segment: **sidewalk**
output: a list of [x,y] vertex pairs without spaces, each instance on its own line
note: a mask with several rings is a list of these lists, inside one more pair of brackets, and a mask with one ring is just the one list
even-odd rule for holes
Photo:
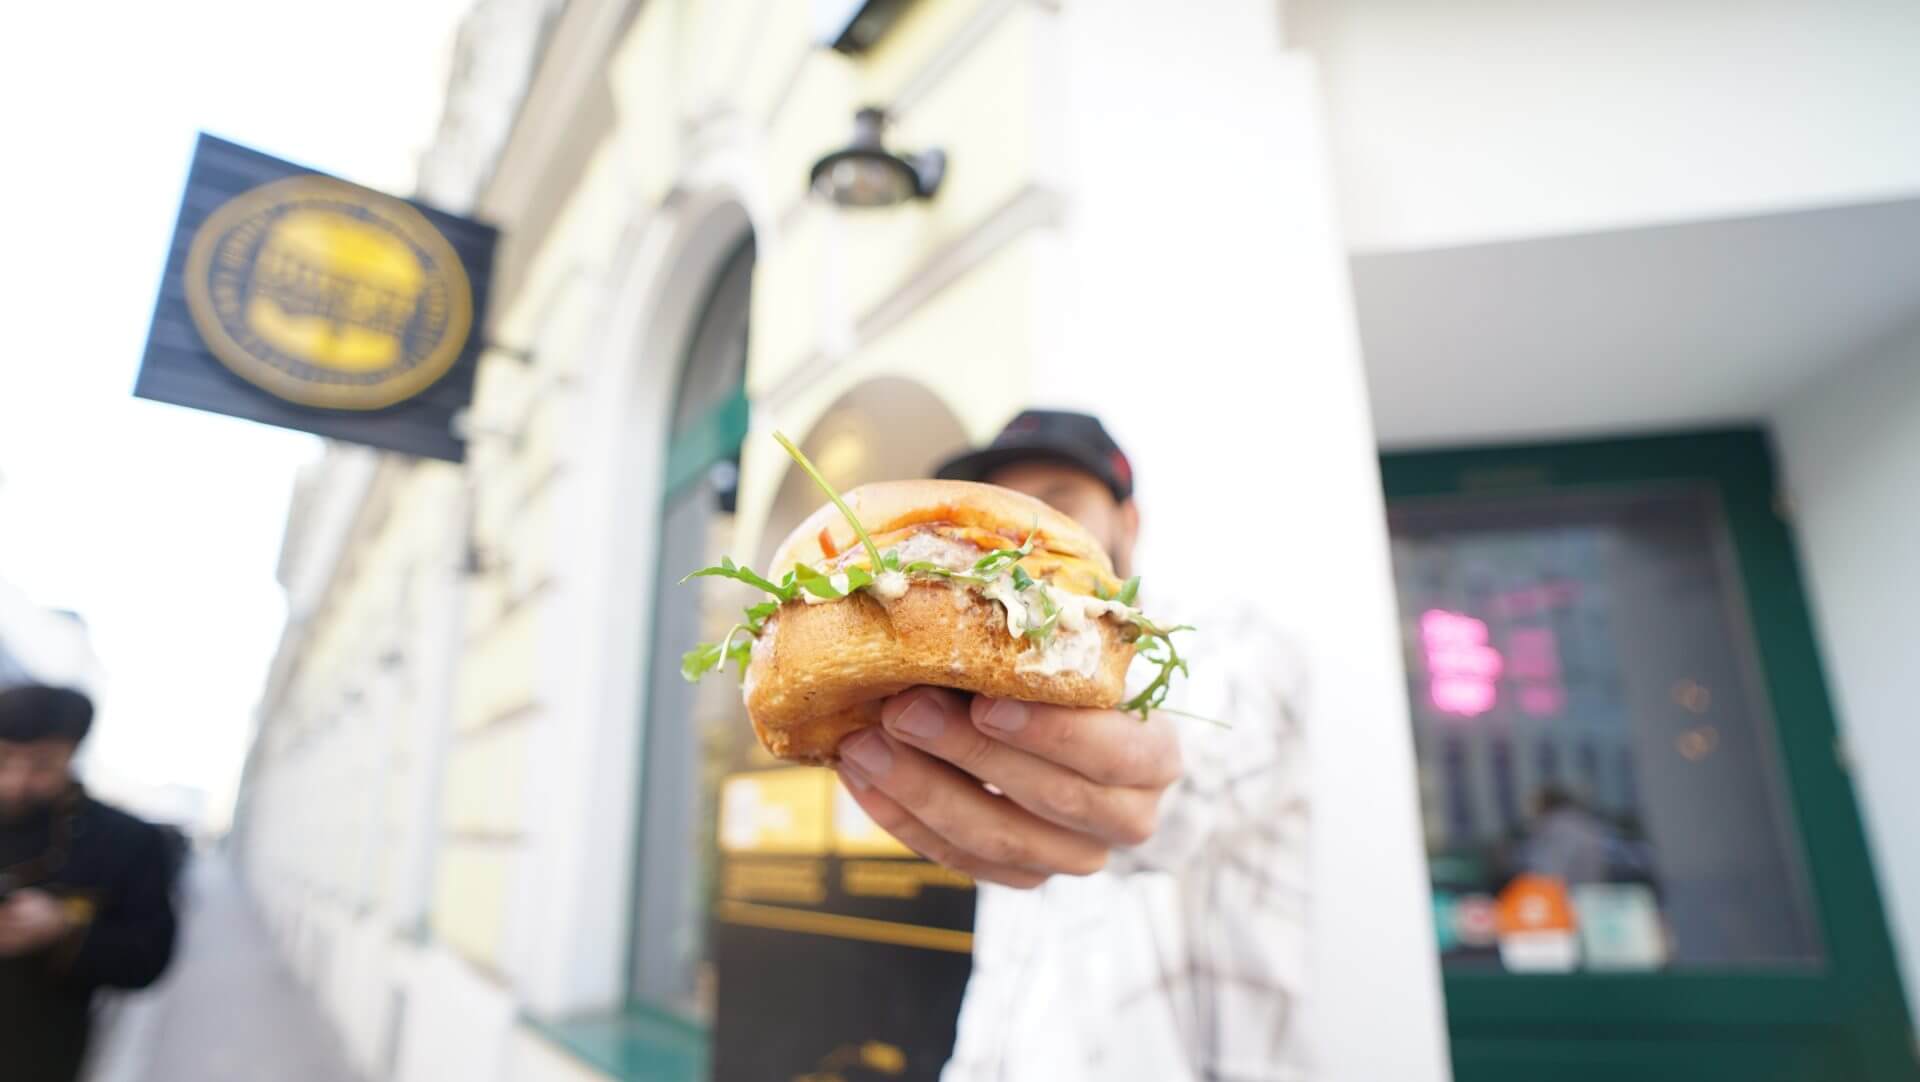
[[278,958],[265,929],[223,855],[200,852],[190,866],[181,942],[170,975],[151,993],[118,1004],[108,1025],[101,1057],[89,1079],[96,1082],[359,1082],[347,1065],[337,1038],[307,993]]

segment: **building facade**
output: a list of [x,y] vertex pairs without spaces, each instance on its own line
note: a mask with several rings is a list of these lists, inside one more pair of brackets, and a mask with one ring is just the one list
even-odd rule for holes
[[[1913,760],[1902,673],[1885,652],[1910,589],[1916,412],[1912,254],[1920,160],[1903,140],[1920,107],[1902,51],[1920,31],[1895,5],[1719,5],[1643,18],[1574,0],[1529,10],[1462,3],[1440,24],[1422,5],[929,0],[908,4],[490,0],[467,21],[441,136],[422,164],[421,197],[503,228],[494,317],[460,467],[332,450],[296,493],[282,569],[293,615],[265,695],[236,827],[250,882],[294,965],[324,1000],[367,1075],[404,1081],[671,1078],[703,1071],[715,1033],[716,930],[728,927],[736,858],[761,836],[726,817],[773,792],[726,689],[680,683],[677,655],[736,602],[726,590],[673,584],[720,553],[756,563],[818,501],[769,436],[792,434],[838,485],[915,474],[1032,402],[1100,411],[1138,464],[1148,585],[1165,596],[1218,596],[1220,519],[1259,544],[1261,581],[1305,655],[1314,784],[1315,1048],[1326,1078],[1497,1079],[1553,1068],[1699,1073],[1761,1057],[1759,1071],[1843,1061],[1844,1077],[1903,1078],[1911,1035],[1887,939],[1920,940],[1920,865],[1893,842],[1918,813],[1891,772]],[[1604,904],[1629,947],[1581,946],[1557,975],[1520,974],[1494,949],[1457,951],[1462,906],[1493,909],[1553,788],[1609,824],[1644,818],[1649,883],[1621,872],[1577,899],[1597,929]],[[944,151],[947,174],[933,198],[860,213],[809,194],[808,175],[868,104],[888,109],[890,146]],[[1792,494],[1792,519],[1728,524],[1695,506],[1610,517],[1558,483],[1719,478],[1717,493],[1772,491],[1768,445]],[[1728,880],[1788,898],[1773,915],[1723,909],[1779,931],[1712,953],[1682,874],[1737,849]],[[1711,592],[1686,643],[1764,639],[1663,676],[1659,576]],[[1767,821],[1765,845],[1666,823]],[[1700,763],[1731,804],[1675,803]],[[1799,1014],[1837,972],[1864,974],[1827,1013]],[[859,853],[861,827],[833,807],[827,845]],[[1755,1043],[1771,1022],[1817,1016],[1804,1034]],[[762,860],[757,890],[807,891]],[[1626,986],[1585,975],[1603,956],[1628,969]],[[1813,763],[1839,731],[1851,771]],[[1740,716],[1688,721],[1701,693]],[[1668,697],[1685,728],[1651,739]],[[831,789],[799,777],[793,799],[831,801]],[[1700,561],[1721,536],[1732,562]]]

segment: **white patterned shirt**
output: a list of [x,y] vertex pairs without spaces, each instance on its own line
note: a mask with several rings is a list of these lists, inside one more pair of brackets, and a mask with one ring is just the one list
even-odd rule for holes
[[1309,900],[1307,762],[1296,702],[1300,687],[1292,649],[1267,620],[1249,608],[1191,617],[1192,680],[1177,687],[1171,706],[1231,723],[1231,729],[1164,714],[1152,723],[1179,725],[1186,775],[1163,800],[1161,825],[1150,842],[1116,854],[1107,871],[1087,878],[1057,877],[1029,892],[982,884],[978,894],[973,970],[959,1018],[956,1046],[941,1082],[1297,1082],[1311,1077],[1305,1037]]

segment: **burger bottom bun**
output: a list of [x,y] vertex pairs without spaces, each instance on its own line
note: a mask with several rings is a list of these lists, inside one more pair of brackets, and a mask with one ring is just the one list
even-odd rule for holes
[[1093,622],[1102,640],[1100,659],[1091,674],[1020,672],[1018,662],[1035,645],[1007,633],[1004,609],[969,588],[916,580],[901,598],[885,604],[861,590],[848,599],[819,604],[788,603],[772,618],[755,646],[745,681],[748,714],[763,745],[777,758],[817,764],[834,763],[839,743],[853,731],[879,724],[881,700],[915,685],[933,685],[991,696],[1074,707],[1111,708],[1123,700],[1125,675],[1136,649],[1121,625],[1104,617]]

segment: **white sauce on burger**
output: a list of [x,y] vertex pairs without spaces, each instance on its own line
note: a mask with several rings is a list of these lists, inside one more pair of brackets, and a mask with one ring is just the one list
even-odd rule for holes
[[[1016,670],[1041,675],[1075,674],[1089,678],[1098,670],[1104,649],[1096,620],[1106,615],[1125,623],[1131,621],[1138,611],[1122,603],[1055,589],[1039,580],[1025,591],[1016,589],[1009,569],[978,590],[981,594],[1003,606],[1008,634],[1017,639],[1047,620],[1041,594],[1060,612],[1054,631],[1045,643],[1033,642],[1016,663]],[[913,534],[889,548],[903,565],[925,562],[956,573],[968,573],[984,550],[930,530]],[[885,604],[905,596],[913,578],[899,571],[882,571],[866,590]],[[843,570],[829,577],[835,588],[845,593],[849,581]],[[810,605],[836,600],[801,591],[801,600]],[[859,549],[841,555],[839,564],[861,557]]]
[[1071,673],[1090,677],[1098,670],[1104,646],[1095,621],[1102,615],[1114,616],[1124,622],[1131,620],[1136,611],[1122,603],[1056,590],[1043,582],[1036,582],[1024,592],[1016,589],[1010,574],[1003,574],[982,590],[983,595],[1003,605],[1009,634],[1017,638],[1046,621],[1046,607],[1040,596],[1043,592],[1060,614],[1053,633],[1045,643],[1037,642],[1016,661],[1016,671],[1047,675]]

